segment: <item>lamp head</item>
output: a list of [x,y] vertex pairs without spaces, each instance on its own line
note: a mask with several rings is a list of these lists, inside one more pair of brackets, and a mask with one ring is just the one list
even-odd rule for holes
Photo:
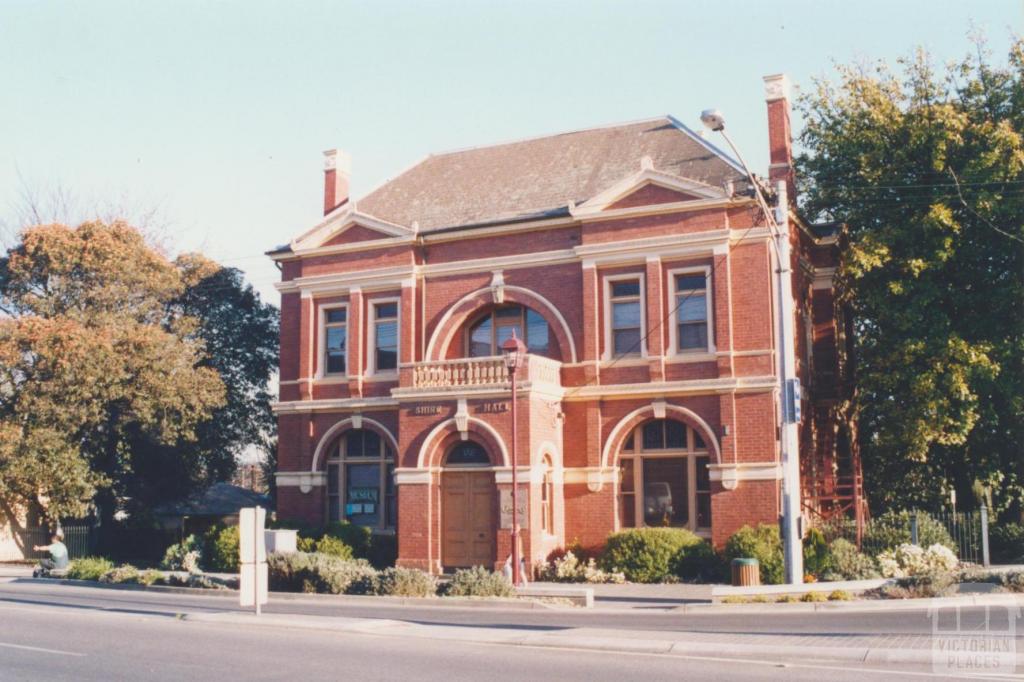
[[505,364],[510,373],[514,372],[522,362],[523,357],[527,353],[527,349],[524,343],[518,338],[513,330],[512,336],[503,343],[501,347]]
[[723,113],[716,109],[707,109],[702,112],[701,119],[705,126],[711,130],[716,132],[724,130],[725,124]]

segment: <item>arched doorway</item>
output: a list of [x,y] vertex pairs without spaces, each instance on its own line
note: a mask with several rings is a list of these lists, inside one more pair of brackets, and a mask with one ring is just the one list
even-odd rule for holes
[[482,565],[489,568],[493,565],[495,556],[495,523],[496,491],[490,458],[482,445],[468,440],[456,443],[448,452],[445,459],[441,482],[442,564],[445,569],[460,568]]

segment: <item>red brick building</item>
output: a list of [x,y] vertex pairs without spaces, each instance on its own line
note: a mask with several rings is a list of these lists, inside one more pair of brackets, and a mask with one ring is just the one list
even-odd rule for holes
[[[519,382],[518,463],[525,557],[531,564],[572,543],[600,545],[610,531],[632,526],[669,525],[689,528],[719,544],[744,523],[777,521],[780,505],[777,354],[772,235],[742,171],[733,160],[672,117],[659,118],[429,156],[359,200],[348,197],[349,166],[343,153],[326,152],[324,221],[270,254],[282,271],[279,427],[278,515],[313,522],[346,519],[398,537],[399,564],[436,571],[459,566],[500,564],[508,556],[511,478],[510,392],[499,347],[514,331],[530,348]],[[836,238],[789,212],[798,345],[794,362],[804,388],[801,455],[806,470],[828,470],[814,486],[836,473],[833,407],[838,361],[832,294]],[[789,110],[781,77],[768,77],[770,187],[792,182]]]

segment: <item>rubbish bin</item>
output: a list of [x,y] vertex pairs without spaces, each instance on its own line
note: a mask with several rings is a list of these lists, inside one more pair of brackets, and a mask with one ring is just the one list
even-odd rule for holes
[[737,586],[755,586],[760,585],[759,568],[759,563],[757,559],[751,558],[736,558],[731,561],[732,585]]

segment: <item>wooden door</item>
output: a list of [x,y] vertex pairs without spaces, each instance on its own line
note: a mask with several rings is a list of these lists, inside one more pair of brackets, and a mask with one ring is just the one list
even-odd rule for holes
[[495,492],[492,471],[445,471],[442,478],[442,565],[447,568],[468,567],[481,564],[489,569],[493,567],[495,530],[493,520],[494,516]]

